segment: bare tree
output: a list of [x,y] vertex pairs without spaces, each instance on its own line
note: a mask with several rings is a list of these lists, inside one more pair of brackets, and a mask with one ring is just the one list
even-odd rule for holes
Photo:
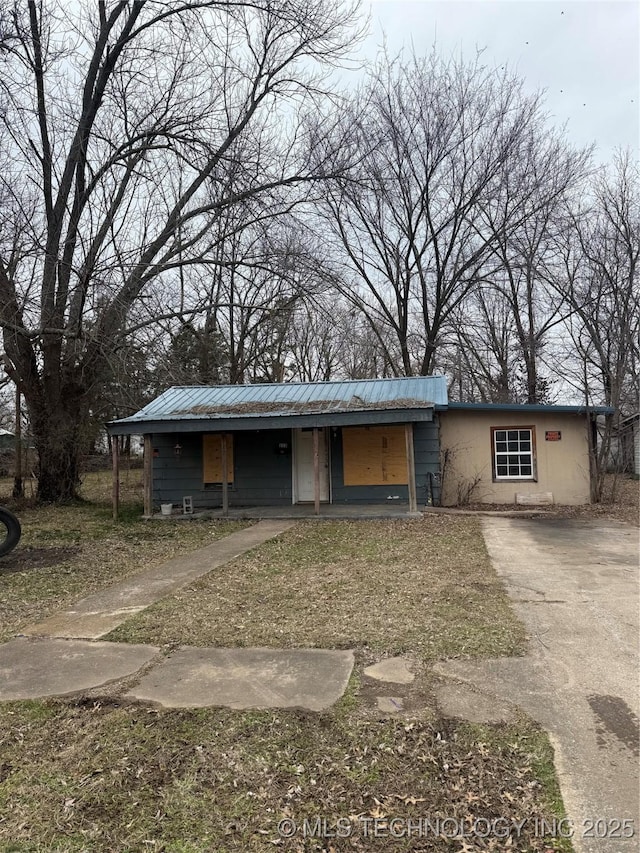
[[571,347],[563,368],[565,377],[572,380],[588,406],[603,404],[613,408],[616,414],[608,422],[598,445],[593,445],[594,484],[593,499],[601,498],[612,433],[622,415],[636,412],[640,395],[639,376],[640,354],[640,288],[638,278],[640,258],[640,167],[628,152],[619,154],[612,167],[597,176],[590,196],[577,202],[569,212],[562,245],[564,273],[554,282],[572,311],[568,328]]
[[[11,200],[9,222],[0,237],[0,324],[3,328],[6,369],[26,399],[39,458],[38,498],[46,502],[75,497],[80,449],[86,440],[87,417],[99,392],[109,354],[127,328],[129,314],[173,269],[210,261],[219,238],[218,219],[226,209],[249,199],[279,199],[279,190],[317,177],[308,168],[309,135],[297,117],[310,98],[319,98],[325,70],[341,60],[353,42],[356,7],[340,0],[255,0],[185,0],[174,5],[152,0],[87,5],[29,2],[2,6],[0,44],[0,131],[8,165],[0,177],[1,192]],[[234,182],[228,182],[230,163],[235,167]],[[233,159],[240,148],[245,159]]]
[[398,351],[388,353],[397,374],[430,374],[436,362],[436,353],[455,316],[472,290],[485,283],[492,283],[503,261],[495,255],[501,240],[505,240],[537,211],[540,186],[546,181],[557,194],[560,190],[545,173],[554,166],[555,137],[544,147],[536,140],[548,133],[538,96],[524,96],[519,79],[484,68],[482,64],[440,60],[435,54],[426,60],[414,58],[408,63],[383,61],[373,73],[345,121],[355,129],[356,166],[335,182],[326,202],[324,221],[334,236],[344,262],[336,275],[345,296],[366,315],[373,329],[387,329],[379,342]]

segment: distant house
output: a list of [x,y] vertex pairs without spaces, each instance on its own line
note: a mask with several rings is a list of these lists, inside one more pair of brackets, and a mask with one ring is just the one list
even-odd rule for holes
[[181,507],[186,496],[196,509],[213,508],[308,505],[317,513],[324,504],[402,504],[412,511],[429,504],[454,504],[475,501],[501,503],[546,500],[576,504],[589,502],[589,415],[579,406],[500,406],[448,403],[445,376],[326,382],[171,388],[133,416],[108,423],[111,435],[143,434],[145,447],[145,515],[163,503]]
[[0,429],[0,452],[11,451],[15,450],[15,434],[8,430],[4,429]]

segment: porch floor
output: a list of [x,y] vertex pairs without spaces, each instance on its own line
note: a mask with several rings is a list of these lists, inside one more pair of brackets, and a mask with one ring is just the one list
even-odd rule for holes
[[[336,504],[321,504],[319,517],[315,515],[313,504],[297,504],[285,506],[230,507],[226,516],[230,519],[351,519],[362,520],[366,519],[423,518],[423,511],[410,512],[407,504],[344,505]],[[155,512],[152,518],[170,521],[209,518],[223,518],[222,509],[196,510],[193,514],[185,515],[177,508],[170,517]]]

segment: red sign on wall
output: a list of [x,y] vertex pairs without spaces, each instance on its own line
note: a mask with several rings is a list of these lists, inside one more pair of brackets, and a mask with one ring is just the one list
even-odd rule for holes
[[545,441],[561,441],[561,431],[545,431]]

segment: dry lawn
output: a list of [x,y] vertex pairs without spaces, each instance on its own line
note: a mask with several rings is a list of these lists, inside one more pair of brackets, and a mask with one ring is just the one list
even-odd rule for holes
[[232,531],[244,527],[247,523],[215,521],[174,524],[145,522],[141,520],[141,506],[134,502],[140,483],[139,472],[135,472],[128,485],[125,481],[122,521],[115,525],[104,492],[109,478],[101,472],[85,477],[86,493],[102,501],[61,507],[29,507],[15,508],[22,524],[22,538],[16,550],[0,560],[0,640],[5,640],[20,632],[21,627],[45,618],[91,592],[137,572],[161,563],[178,554],[197,549]]
[[[473,727],[448,720],[433,722],[357,718],[350,711],[351,696],[325,715],[294,712],[160,711],[147,707],[72,701],[0,705],[0,850],[5,851],[58,851],[62,853],[114,853],[146,851],[181,853],[221,853],[282,850],[288,853],[325,853],[437,851],[546,851],[571,849],[561,840],[535,837],[536,820],[550,820],[560,807],[547,738],[525,721],[516,726]],[[447,838],[425,828],[425,819],[449,818]],[[285,818],[297,826],[293,839],[282,837],[277,825]],[[486,839],[488,822],[500,818],[496,830],[510,832],[511,839],[495,834]],[[469,834],[468,847],[450,837],[459,829]],[[335,837],[339,819],[349,829],[350,837]],[[319,835],[304,838],[304,820]],[[396,838],[389,835],[389,819],[396,818]],[[415,822],[412,835],[407,832],[409,818]]]
[[[421,522],[322,522],[301,524],[121,626],[110,638],[192,644],[355,647],[359,661],[344,698],[323,715],[290,711],[165,710],[120,699],[127,683],[60,700],[0,703],[0,853],[236,853],[282,851],[298,853],[518,851],[524,853],[571,850],[566,840],[536,835],[536,823],[563,814],[548,738],[526,718],[511,726],[474,726],[439,718],[432,701],[433,678],[427,664],[439,656],[516,654],[525,640],[489,563],[476,518],[433,517]],[[72,507],[21,510],[24,538],[16,552],[0,562],[0,621],[4,638],[90,591],[240,527],[230,522],[142,523],[134,482],[122,522],[114,526],[104,495],[108,477],[87,477],[86,489],[95,502]],[[361,673],[366,661],[399,651],[411,656],[418,678],[405,689],[405,711],[390,720],[378,712],[375,697],[389,692],[390,686],[368,681]],[[293,821],[294,836],[288,839],[277,828],[282,819]],[[433,828],[448,817],[442,836]]]
[[[556,505],[551,507],[547,506],[540,507],[545,513],[567,518],[581,518],[587,520],[592,519],[597,521],[609,519],[636,526],[640,526],[640,481],[625,475],[607,475],[601,502],[588,505],[578,506]],[[515,507],[513,503],[509,504],[487,504],[471,503],[463,509],[486,512],[492,510],[505,511],[517,511],[526,517],[527,510],[521,507]]]
[[328,521],[303,523],[221,569],[212,572],[171,598],[164,599],[112,632],[107,639],[122,641],[209,646],[256,646],[354,648],[374,655],[408,653],[426,661],[441,657],[510,655],[523,651],[523,630],[509,607],[502,585],[491,568],[477,518],[430,516],[422,521]]

